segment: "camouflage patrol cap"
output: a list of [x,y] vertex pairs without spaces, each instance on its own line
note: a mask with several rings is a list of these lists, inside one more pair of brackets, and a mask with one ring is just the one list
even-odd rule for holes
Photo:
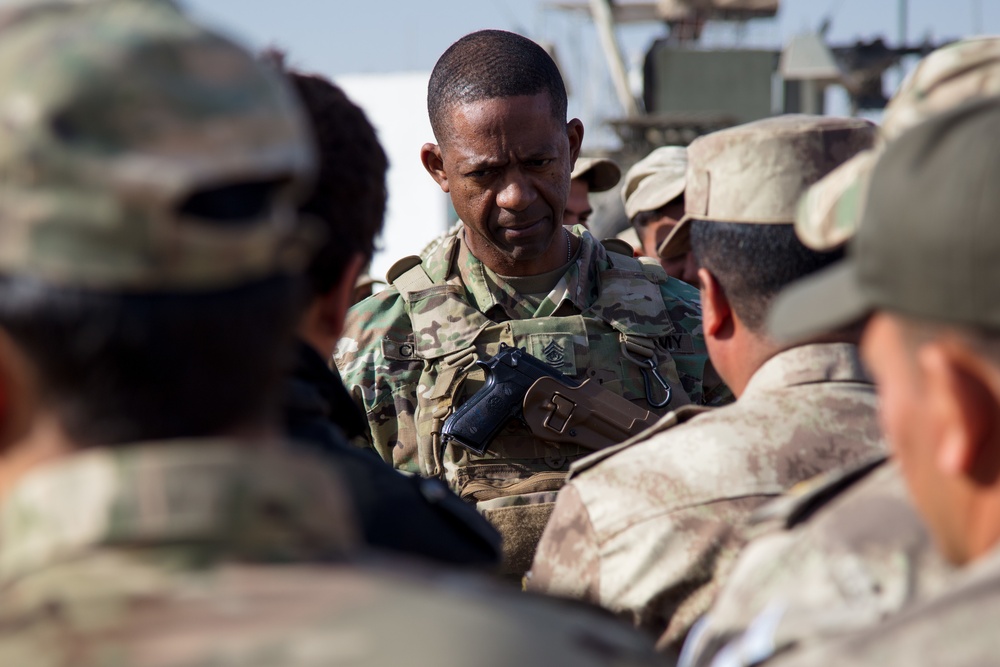
[[873,168],[869,195],[863,206],[862,221],[847,260],[801,281],[780,294],[770,314],[769,328],[776,338],[795,339],[832,331],[855,322],[874,310],[884,310],[923,320],[1000,330],[1000,303],[995,286],[1000,282],[1000,228],[1000,189],[994,186],[1000,179],[1000,151],[983,137],[1000,136],[1000,96],[979,100],[933,117],[889,144]]
[[671,257],[689,250],[690,220],[760,224],[793,224],[798,200],[807,188],[860,151],[872,147],[876,136],[876,127],[864,119],[801,115],[785,115],[753,122],[713,133],[697,139],[689,146],[684,218],[661,245],[659,252],[662,257]]
[[610,159],[598,157],[598,158],[579,157],[576,162],[571,174],[571,179],[583,178],[588,181],[590,192],[603,192],[611,189],[618,183],[621,177],[621,170],[617,163]]
[[[906,130],[936,114],[974,99],[1000,94],[1000,36],[965,39],[938,49],[924,58],[904,81],[886,108],[880,134],[879,150]],[[843,244],[853,236],[858,226],[869,177],[877,155],[872,151],[857,157],[810,188],[800,204],[796,219],[796,232],[804,244],[817,250],[830,250]]]
[[679,146],[664,146],[656,149],[634,165],[627,171],[621,195],[627,216],[630,220],[640,212],[653,211],[669,203],[684,193],[687,167],[687,148]]
[[189,20],[172,3],[152,0],[95,0],[39,3],[4,10],[0,22],[0,273],[29,276],[53,284],[114,291],[203,290],[223,288],[267,276],[305,263],[295,204],[312,177],[314,162],[307,126],[287,84],[246,50]]

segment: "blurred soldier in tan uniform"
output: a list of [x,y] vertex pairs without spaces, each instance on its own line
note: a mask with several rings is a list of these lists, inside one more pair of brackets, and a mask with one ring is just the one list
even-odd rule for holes
[[171,3],[153,0],[96,0],[7,6],[0,20],[0,364],[5,411],[0,470],[0,664],[86,667],[380,665],[651,664],[652,648],[632,631],[578,610],[558,608],[450,576],[446,588],[433,585],[434,575],[400,564],[377,571],[343,561],[355,544],[355,526],[331,466],[280,441],[275,396],[300,310],[299,283],[290,275],[303,269],[308,232],[297,222],[296,203],[313,175],[309,136],[288,85],[244,50],[186,20]]
[[589,218],[594,212],[589,200],[590,193],[606,192],[616,186],[621,178],[621,169],[613,160],[606,158],[579,157],[571,173],[570,187],[562,223],[567,226],[573,226],[579,224],[587,228]]
[[684,216],[684,194],[687,165],[687,148],[678,146],[667,146],[658,148],[627,170],[621,194],[627,217],[641,244],[641,254],[658,259],[668,275],[697,286],[697,269],[688,251],[667,258],[659,255],[659,248]]
[[754,509],[799,481],[849,463],[863,461],[880,451],[873,388],[865,376],[850,333],[806,345],[784,347],[770,340],[762,326],[771,299],[783,286],[834,261],[840,254],[823,255],[806,249],[796,240],[792,225],[795,203],[803,191],[842,161],[872,144],[874,126],[858,119],[787,116],[744,125],[700,138],[689,146],[685,219],[667,240],[692,249],[699,266],[706,338],[713,363],[738,398],[734,405],[694,416],[689,408],[669,415],[648,433],[576,464],[540,545],[528,582],[529,588],[591,600],[632,619],[638,626],[660,633],[662,649],[675,653],[693,621],[707,608],[746,538],[744,523]]
[[946,587],[873,626],[774,659],[774,665],[945,665],[959,667],[997,664],[997,639],[991,626],[1000,611],[1000,359],[1000,303],[995,286],[1000,282],[1000,189],[1000,150],[983,138],[1000,135],[1000,98],[993,97],[966,105],[925,122],[892,142],[873,167],[868,196],[849,260],[783,293],[772,314],[771,328],[777,336],[799,337],[863,321],[862,353],[877,382],[883,428],[913,500],[943,557],[961,567]]
[[[770,653],[784,653],[824,637],[871,625],[947,584],[951,570],[935,552],[926,530],[907,497],[896,465],[880,460],[854,470],[846,470],[800,485],[786,498],[761,510],[755,518],[760,535],[745,550],[717,601],[685,649],[685,665],[707,665],[718,650],[729,644],[720,663],[730,665],[756,664]],[[1000,38],[988,37],[963,40],[938,50],[921,61],[887,106],[879,147],[855,157],[808,190],[797,211],[796,230],[802,240],[817,249],[838,247],[856,232],[872,166],[881,150],[907,129],[950,106],[1000,91]]]

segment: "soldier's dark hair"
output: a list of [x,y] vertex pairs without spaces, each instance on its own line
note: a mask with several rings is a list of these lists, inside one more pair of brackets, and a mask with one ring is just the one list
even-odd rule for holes
[[780,290],[792,282],[842,259],[844,255],[843,248],[828,252],[817,252],[806,247],[796,237],[793,225],[728,223],[694,220],[691,225],[691,247],[698,265],[709,270],[719,282],[735,312],[749,329],[758,333],[763,332],[767,313],[774,298]]
[[343,90],[322,76],[285,68],[283,54],[276,50],[269,50],[263,57],[285,71],[302,101],[313,128],[319,163],[319,169],[314,190],[301,208],[302,212],[316,217],[325,225],[328,237],[307,270],[307,276],[315,294],[325,294],[340,282],[348,259],[359,253],[370,260],[376,246],[376,238],[382,232],[387,196],[385,181],[388,161],[375,130],[362,110],[349,99]]
[[53,413],[68,436],[80,446],[115,445],[147,440],[214,436],[264,423],[273,416],[281,378],[288,368],[292,337],[303,305],[303,289],[299,278],[276,277],[231,289],[207,293],[107,293],[50,286],[26,277],[0,277],[0,324],[35,369],[42,406]]
[[429,117],[435,137],[439,144],[445,142],[450,129],[448,125],[449,111],[456,105],[472,103],[487,99],[527,96],[548,93],[553,117],[560,122],[566,122],[567,96],[564,82],[556,64],[545,50],[533,41],[515,33],[497,30],[482,30],[465,36],[450,46],[438,60],[430,77],[427,100]]

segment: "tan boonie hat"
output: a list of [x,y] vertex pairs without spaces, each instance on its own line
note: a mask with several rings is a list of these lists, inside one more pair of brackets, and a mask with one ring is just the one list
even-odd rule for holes
[[1000,136],[1000,98],[987,98],[937,116],[901,136],[887,147],[872,171],[870,192],[863,209],[862,223],[850,248],[850,258],[789,288],[778,297],[768,319],[771,333],[781,339],[799,339],[836,330],[859,320],[874,310],[885,310],[924,320],[1000,330],[1000,260],[1000,187],[1000,152],[988,138]]
[[611,189],[618,183],[621,177],[621,170],[617,163],[607,158],[593,158],[579,157],[571,174],[571,180],[581,178],[587,181],[591,192],[603,192]]
[[621,195],[627,217],[631,220],[640,212],[657,210],[684,194],[687,165],[687,148],[678,146],[667,146],[658,148],[631,167],[626,173]]
[[[289,251],[289,242],[299,234],[295,205],[312,178],[314,159],[307,127],[291,91],[282,78],[233,42],[190,21],[172,3],[150,0],[94,0],[90,2],[52,2],[5,10],[0,19],[0,258],[0,273],[30,276],[51,283],[87,289],[132,290],[210,290],[240,284],[305,264],[306,250]],[[239,195],[249,186],[258,198],[254,206]]]
[[759,224],[793,224],[798,200],[808,187],[859,152],[872,146],[876,136],[875,125],[865,119],[800,115],[785,115],[753,122],[716,132],[697,139],[688,148],[688,166],[685,196],[685,216],[660,246],[660,257],[672,257],[689,250],[690,220]]
[[[1000,94],[1000,36],[965,39],[943,47],[926,56],[904,81],[886,108],[880,133],[881,145],[896,138],[906,130],[936,114],[974,99]],[[805,196],[796,217],[796,232],[804,244],[817,250],[828,250],[838,247],[851,238],[857,229],[871,168],[877,156],[872,154],[849,163],[812,187]]]

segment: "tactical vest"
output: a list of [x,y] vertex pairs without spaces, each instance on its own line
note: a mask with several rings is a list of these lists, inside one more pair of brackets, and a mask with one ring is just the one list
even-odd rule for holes
[[[523,424],[514,419],[496,436],[483,456],[477,456],[459,445],[441,443],[440,432],[445,419],[485,382],[484,372],[474,363],[496,355],[501,343],[522,348],[576,380],[591,379],[647,409],[663,414],[689,402],[665,342],[676,330],[665,307],[659,285],[665,278],[660,267],[645,265],[631,257],[608,252],[609,267],[600,273],[601,294],[583,314],[494,322],[467,301],[463,285],[432,280],[416,255],[397,262],[388,276],[405,303],[414,334],[414,349],[406,352],[424,362],[417,388],[415,417],[420,471],[423,476],[444,477],[462,498],[474,503],[504,535],[508,569],[526,571],[558,490],[564,484],[570,462],[592,452],[576,446],[556,446],[535,439]],[[660,305],[660,314],[641,322],[631,316],[628,299]],[[634,285],[627,295],[606,287],[624,279]],[[672,398],[668,404],[656,407],[666,393],[657,378],[669,385]]]

